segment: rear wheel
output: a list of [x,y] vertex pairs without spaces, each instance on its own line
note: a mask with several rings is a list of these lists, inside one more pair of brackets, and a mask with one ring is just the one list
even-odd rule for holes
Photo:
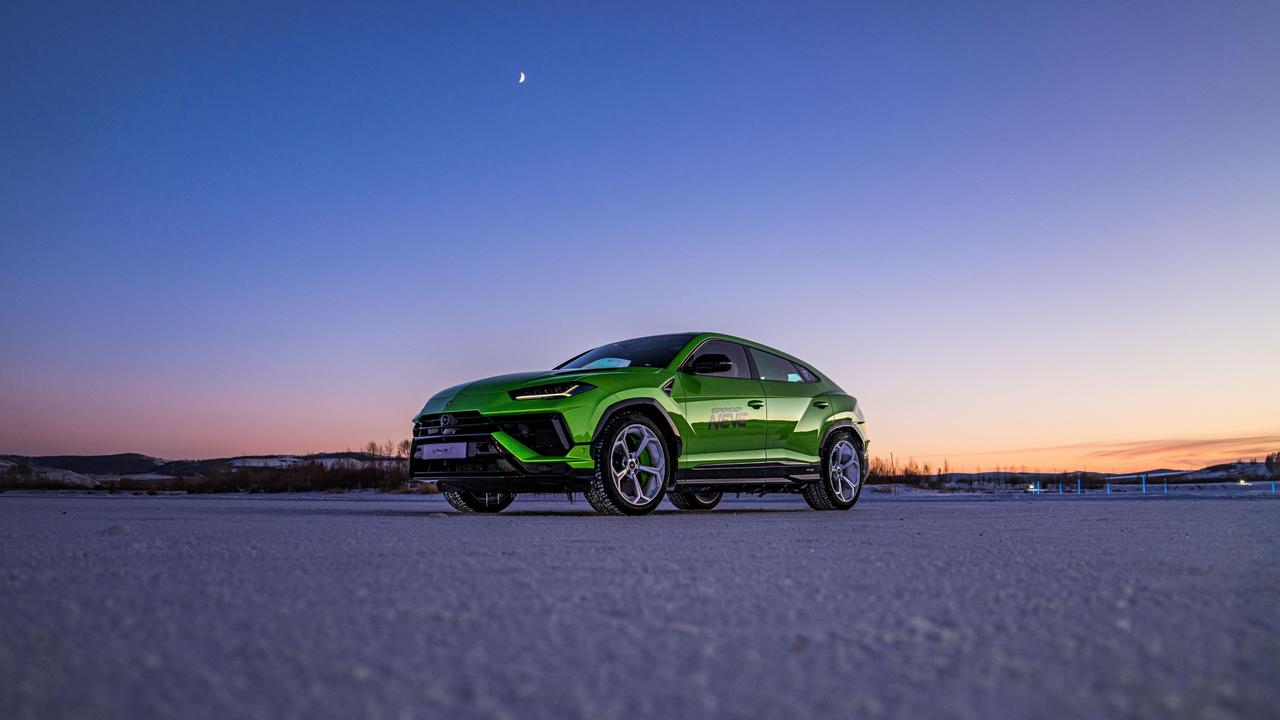
[[482,513],[497,513],[507,508],[515,500],[515,495],[510,493],[483,492],[475,493],[467,491],[447,490],[442,493],[449,504],[463,514]]
[[822,478],[804,488],[803,495],[810,507],[816,510],[849,510],[856,502],[862,489],[863,471],[862,453],[855,444],[851,433],[841,431],[832,437],[824,450],[823,459]]
[[641,414],[625,412],[619,414],[609,422],[593,443],[593,449],[596,460],[596,471],[586,495],[589,502],[600,514],[619,515],[641,515],[649,513],[659,505],[664,494],[670,471],[667,446],[660,430],[651,420]]
[[672,491],[667,496],[671,503],[677,508],[683,510],[707,511],[714,509],[722,498],[723,492],[688,493]]

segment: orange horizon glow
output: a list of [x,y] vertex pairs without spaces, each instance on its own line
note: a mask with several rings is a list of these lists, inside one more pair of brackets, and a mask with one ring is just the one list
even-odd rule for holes
[[1280,450],[1280,431],[1237,436],[1084,442],[1053,446],[974,452],[938,453],[902,453],[886,450],[883,454],[873,449],[871,456],[883,459],[891,457],[899,466],[914,462],[918,465],[928,463],[933,471],[945,463],[951,472],[973,472],[1001,470],[1015,470],[1031,472],[1053,472],[1088,471],[1106,473],[1122,473],[1159,469],[1192,470],[1223,463],[1255,460],[1261,463],[1267,454]]
[[[306,420],[334,413],[334,407],[295,407],[249,417],[210,402],[199,418],[187,417],[177,402],[159,412],[138,407],[131,423],[96,425],[91,438],[63,432],[65,425],[59,417],[28,417],[21,427],[0,420],[6,442],[0,453],[34,456],[47,455],[92,455],[136,452],[169,460],[198,459],[252,455],[300,455],[361,449],[369,442],[396,442],[408,436],[410,412],[396,413],[375,412],[373,417],[323,422]],[[1035,472],[1089,471],[1107,473],[1124,473],[1162,468],[1188,470],[1239,460],[1261,460],[1269,453],[1280,450],[1280,430],[1194,436],[1113,439],[968,451],[959,449],[932,451],[921,438],[879,437],[876,432],[883,429],[872,414],[870,457],[904,466],[912,462],[935,471],[944,466],[951,472],[977,472],[1001,469]],[[81,409],[85,418],[104,417],[112,410],[129,413],[129,406],[110,408],[111,398],[102,398],[103,407]],[[388,415],[405,415],[402,423],[388,422]],[[996,433],[983,433],[977,437],[988,440]],[[202,424],[205,432],[192,432]]]

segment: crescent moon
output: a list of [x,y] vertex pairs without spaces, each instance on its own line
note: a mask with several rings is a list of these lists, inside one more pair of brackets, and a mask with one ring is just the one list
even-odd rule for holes
[[526,82],[525,81],[525,74],[522,72],[520,72],[518,82],[518,84]]

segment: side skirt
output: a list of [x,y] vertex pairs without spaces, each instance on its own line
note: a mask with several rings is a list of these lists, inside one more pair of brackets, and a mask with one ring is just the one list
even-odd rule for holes
[[736,492],[755,493],[778,492],[798,492],[806,485],[820,479],[820,466],[814,464],[786,462],[753,463],[705,465],[677,470],[673,489],[696,492]]
[[681,492],[702,493],[718,492],[727,494],[734,493],[760,495],[776,493],[800,493],[808,483],[797,484],[786,482],[777,482],[771,483],[757,481],[750,483],[736,483],[732,482],[714,483],[692,483],[676,485],[675,489]]

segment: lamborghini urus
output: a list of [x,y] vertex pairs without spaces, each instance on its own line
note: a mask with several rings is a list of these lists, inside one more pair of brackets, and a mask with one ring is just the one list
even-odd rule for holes
[[641,515],[653,511],[665,497],[681,510],[712,510],[725,493],[799,492],[815,510],[847,510],[856,503],[866,476],[866,438],[863,415],[857,400],[807,363],[761,344],[717,333],[685,333],[645,337],[612,343],[581,353],[552,370],[499,376],[447,388],[429,399],[414,421],[409,473],[414,480],[435,483],[455,509],[465,513],[496,513],[508,507],[518,493],[582,493],[600,514]]

